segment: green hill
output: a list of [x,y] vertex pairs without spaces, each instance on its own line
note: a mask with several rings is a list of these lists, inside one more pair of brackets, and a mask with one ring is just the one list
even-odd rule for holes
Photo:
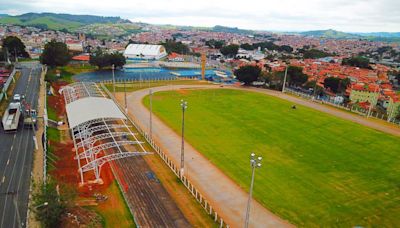
[[361,36],[355,34],[347,33],[330,29],[326,30],[319,30],[302,32],[299,34],[306,36],[322,37],[325,38],[341,39],[360,38]]
[[63,29],[72,30],[72,31],[80,27],[87,25],[98,23],[98,24],[109,23],[132,23],[128,20],[124,20],[119,17],[107,17],[88,15],[76,15],[66,14],[44,13],[29,13],[16,16],[10,16],[0,17],[0,24],[11,24],[25,26],[31,26],[46,29],[59,30]]

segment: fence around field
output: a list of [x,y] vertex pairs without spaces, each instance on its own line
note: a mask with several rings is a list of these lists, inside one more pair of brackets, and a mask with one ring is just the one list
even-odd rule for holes
[[11,83],[14,79],[15,73],[16,75],[16,71],[14,68],[13,70],[8,78],[1,91],[0,96],[0,103],[6,94],[8,89],[11,84]]
[[[309,94],[308,94],[288,88],[285,88],[285,92],[291,94],[310,100],[317,103],[330,105],[340,109],[346,110],[360,115],[366,117],[368,113],[369,112],[362,109],[358,109],[349,105],[342,104],[333,102],[329,100],[327,100],[315,99],[315,97]],[[389,120],[387,115],[372,110],[369,117],[374,117],[372,118],[380,119],[400,126],[400,122],[396,122],[396,120],[392,119],[393,120]]]
[[[208,215],[210,215],[214,221],[218,224],[219,227],[224,227],[229,228],[229,226],[219,214],[216,210],[206,198],[201,193],[190,181],[185,175],[181,175],[180,167],[174,163],[172,159],[169,158],[167,154],[162,151],[162,150],[156,143],[151,136],[138,125],[136,121],[128,116],[126,116],[128,120],[137,130],[145,139],[148,143],[156,152],[171,170],[181,181],[200,205],[201,205]],[[106,93],[107,93],[109,97],[113,99],[122,112],[125,113],[124,109],[115,99],[108,89],[101,82],[101,86]]]
[[[181,76],[183,77],[165,77],[147,78],[140,78],[122,79],[115,79],[115,83],[117,84],[128,83],[143,83],[145,86],[145,83],[153,82],[170,81],[190,80],[195,80],[199,77],[197,76],[189,77],[185,77]],[[102,80],[96,83],[107,84],[112,84],[113,82],[113,80]]]

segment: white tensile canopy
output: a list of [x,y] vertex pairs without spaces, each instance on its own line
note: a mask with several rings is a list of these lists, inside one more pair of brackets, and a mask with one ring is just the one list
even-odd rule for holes
[[71,129],[81,124],[91,120],[105,118],[126,119],[125,115],[121,112],[117,105],[110,99],[102,97],[85,97],[74,101],[66,105],[66,110],[68,118],[69,126]]
[[167,56],[167,53],[164,47],[165,46],[159,45],[139,44],[129,44],[124,52],[124,56],[127,58],[131,58],[133,59],[137,58],[142,59],[159,59],[164,57]]

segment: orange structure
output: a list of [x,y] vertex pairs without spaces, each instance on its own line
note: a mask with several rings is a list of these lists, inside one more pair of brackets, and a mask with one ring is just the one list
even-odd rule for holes
[[206,60],[206,54],[203,52],[201,55],[201,70],[202,80],[205,80],[205,76]]

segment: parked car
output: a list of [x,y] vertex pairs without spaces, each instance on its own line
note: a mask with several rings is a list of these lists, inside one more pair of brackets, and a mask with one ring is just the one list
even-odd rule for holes
[[21,95],[19,94],[15,94],[13,98],[14,101],[20,102],[21,100]]

